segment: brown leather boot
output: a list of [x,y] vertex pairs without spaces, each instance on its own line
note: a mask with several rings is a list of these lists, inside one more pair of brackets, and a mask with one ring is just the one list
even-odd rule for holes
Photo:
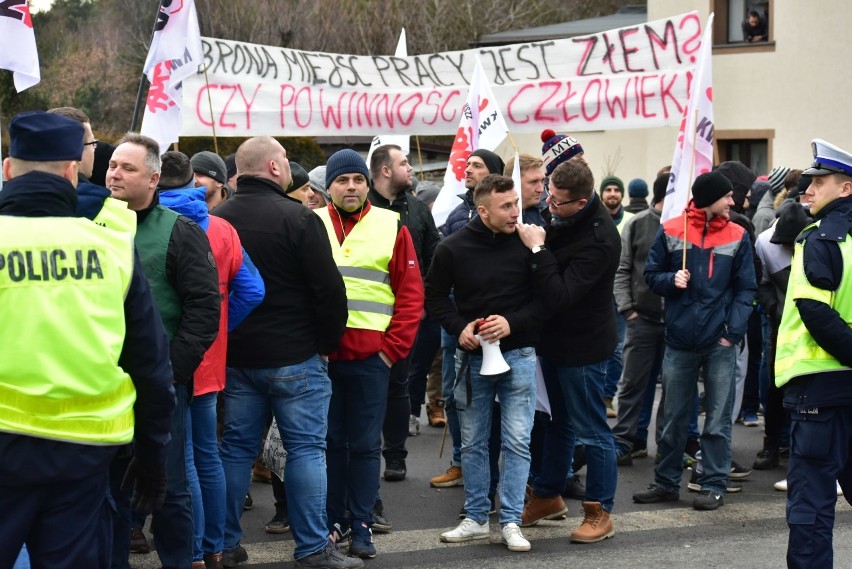
[[254,463],[252,471],[252,481],[254,482],[271,483],[272,472],[264,465],[260,456],[258,456]]
[[206,569],[223,569],[222,558],[223,560],[223,552],[211,554],[204,554],[203,559],[204,565]]
[[442,428],[446,425],[446,419],[444,409],[445,401],[442,399],[436,399],[431,401],[427,406],[427,415],[429,424],[431,427]]
[[579,528],[571,533],[571,541],[579,543],[595,543],[614,536],[614,531],[610,515],[607,511],[602,509],[600,502],[583,502],[584,514],[584,519]]
[[548,519],[555,519],[560,517],[567,513],[567,508],[562,497],[558,493],[555,497],[546,498],[540,497],[533,491],[531,491],[529,498],[525,505],[522,515],[521,522],[521,527],[527,527],[534,526],[542,520]]

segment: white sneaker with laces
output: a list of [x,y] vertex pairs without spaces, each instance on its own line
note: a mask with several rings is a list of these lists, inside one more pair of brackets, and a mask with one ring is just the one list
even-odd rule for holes
[[521,552],[530,551],[531,547],[530,542],[526,539],[524,537],[519,526],[515,523],[508,523],[501,529],[502,541],[507,546],[510,551]]
[[414,415],[410,415],[409,424],[409,436],[415,436],[419,435],[420,431],[420,427],[419,418]]
[[481,524],[469,518],[465,518],[456,528],[440,535],[440,541],[448,543],[458,543],[480,539],[486,539],[489,537],[490,527],[488,522]]
[[[787,492],[788,490],[787,481],[788,480],[784,479],[775,483],[774,486],[775,490],[783,492]],[[838,482],[837,481],[836,488],[837,496],[843,496],[843,491]]]

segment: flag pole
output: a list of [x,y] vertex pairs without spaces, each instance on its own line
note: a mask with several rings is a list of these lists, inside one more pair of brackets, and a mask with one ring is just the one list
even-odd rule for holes
[[[686,210],[687,210],[691,192],[691,188],[687,186],[686,204],[684,208],[684,223],[682,263],[682,270],[686,272],[687,231],[688,229],[688,216]],[[697,151],[696,145],[697,133],[697,125],[698,109],[696,108],[694,112],[692,151],[689,180],[693,180],[695,161],[695,155]]]
[[415,135],[415,141],[417,149],[420,175],[421,180],[423,179],[424,175],[423,167],[423,163],[419,138],[419,135]]
[[204,73],[205,83],[206,87],[211,120],[211,125],[213,137],[214,149],[216,154],[219,155],[217,136],[216,137],[215,121],[212,104],[212,97],[210,93],[209,81],[208,76],[207,66],[205,63],[204,68]]
[[[148,79],[143,71],[140,82],[131,122],[130,130],[135,132],[137,129],[139,112],[142,106],[143,96],[148,86]],[[158,3],[158,9],[151,35],[152,40],[158,24],[160,11],[163,9],[163,0]]]

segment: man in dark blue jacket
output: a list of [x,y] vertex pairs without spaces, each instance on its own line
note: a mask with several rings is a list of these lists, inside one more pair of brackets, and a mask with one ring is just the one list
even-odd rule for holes
[[[682,454],[686,441],[688,424],[697,385],[699,367],[704,369],[705,402],[706,416],[701,441],[704,471],[697,478],[702,490],[692,504],[696,510],[714,510],[723,505],[731,466],[731,413],[734,397],[734,371],[737,347],[743,339],[756,290],[753,254],[748,235],[742,227],[729,221],[731,208],[734,204],[732,183],[720,172],[711,172],[699,175],[692,187],[693,199],[682,214],[663,223],[649,253],[644,275],[650,289],[664,298],[666,331],[665,335],[666,349],[663,364],[663,385],[666,392],[663,434],[658,447],[661,459],[655,470],[655,480],[648,490],[632,495],[636,503],[652,503],[678,500],[682,472]],[[685,254],[687,269],[682,268]]]

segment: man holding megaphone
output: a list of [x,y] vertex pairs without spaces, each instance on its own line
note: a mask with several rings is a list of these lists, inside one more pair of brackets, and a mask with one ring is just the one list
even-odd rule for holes
[[440,535],[443,542],[461,542],[489,538],[488,508],[489,465],[488,442],[495,396],[499,399],[502,417],[501,433],[503,460],[500,493],[500,520],[502,540],[511,551],[529,551],[530,545],[521,533],[520,526],[530,462],[530,435],[536,402],[536,352],[540,315],[548,310],[541,301],[534,299],[530,250],[523,245],[516,232],[519,214],[518,193],[511,178],[493,174],[478,182],[473,195],[479,216],[438,244],[426,281],[426,308],[449,333],[459,338],[456,359],[457,380],[453,390],[461,427],[461,460],[465,478],[465,518],[456,528]]

